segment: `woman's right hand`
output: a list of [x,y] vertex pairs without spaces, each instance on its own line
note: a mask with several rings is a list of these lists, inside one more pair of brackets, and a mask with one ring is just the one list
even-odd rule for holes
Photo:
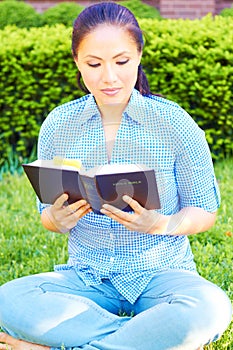
[[47,229],[54,232],[66,233],[71,229],[77,224],[78,220],[88,213],[92,211],[89,204],[83,199],[76,202],[70,205],[66,205],[68,198],[68,194],[62,194],[54,203],[54,204],[44,209],[41,215],[42,225]]

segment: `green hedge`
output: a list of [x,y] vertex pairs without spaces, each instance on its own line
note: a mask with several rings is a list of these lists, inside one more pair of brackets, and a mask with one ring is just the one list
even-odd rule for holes
[[73,25],[74,20],[75,20],[78,15],[84,8],[85,7],[77,4],[78,3],[70,2],[63,2],[49,8],[41,14],[41,17],[43,25],[48,25],[63,24],[68,27]]
[[153,18],[162,19],[162,18],[158,9],[145,3],[140,0],[124,0],[119,2],[117,2],[121,5],[126,7],[138,18]]
[[232,7],[228,8],[224,8],[220,13],[221,16],[226,17],[233,17],[233,4]]
[[[35,8],[28,4],[24,2],[20,2],[16,0],[0,0],[0,29],[2,29],[8,25],[15,25],[20,28],[24,28],[39,27],[46,25],[63,24],[68,27],[72,26],[73,22],[77,16],[85,7],[81,5],[73,2],[62,2],[56,5],[49,8],[40,14],[36,12]],[[136,17],[143,18],[161,18],[159,11],[155,8],[144,3],[140,0],[124,0],[120,2],[120,3],[130,9],[134,13]]]
[[[145,34],[146,44],[142,62],[148,76],[153,92],[162,94],[168,98],[177,102],[187,110],[205,131],[214,158],[221,158],[233,152],[233,101],[232,97],[233,87],[233,21],[229,18],[208,16],[200,20],[166,20],[162,21],[149,19],[139,20]],[[77,88],[76,79],[76,68],[71,55],[70,43],[71,29],[61,25],[52,27],[34,28],[27,30],[9,26],[0,32],[0,166],[4,162],[12,147],[21,157],[28,157],[36,144],[39,129],[42,122],[52,108],[67,101],[80,97],[84,94]]]
[[160,92],[168,98],[177,102],[188,111],[200,126],[205,130],[207,139],[211,148],[212,154],[215,159],[233,154],[233,48],[233,22],[231,18],[218,17],[213,18],[209,15],[199,20],[178,20],[158,21],[146,20],[140,22],[145,31],[146,41],[143,63],[148,75],[152,91]]
[[15,0],[4,0],[0,2],[0,29],[3,29],[5,26],[10,25],[15,25],[20,28],[40,27],[42,24],[43,26],[42,20],[42,16],[38,13],[35,10],[32,6],[28,4],[23,2],[19,2]]
[[63,24],[68,27],[72,26],[74,21],[77,16],[85,7],[73,2],[63,2],[49,8],[42,13],[38,13],[32,6],[28,4],[23,2],[19,2],[15,0],[3,0],[0,4],[0,29],[4,28],[8,25],[15,25],[20,28],[41,27],[45,25]]
[[79,97],[83,94],[76,88],[76,67],[72,59],[70,45],[71,29],[67,29],[62,24],[55,27],[33,28],[29,30],[13,27],[9,27],[0,32],[0,131],[0,165],[10,152],[12,147],[23,157],[28,157],[36,143],[39,129],[41,124],[51,109],[57,105]]

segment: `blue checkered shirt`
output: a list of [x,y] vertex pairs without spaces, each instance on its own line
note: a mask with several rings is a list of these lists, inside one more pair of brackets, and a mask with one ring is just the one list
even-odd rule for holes
[[[111,163],[126,163],[143,164],[155,170],[161,202],[161,209],[157,211],[167,215],[177,213],[181,208],[189,206],[200,207],[210,212],[216,211],[219,206],[220,198],[209,149],[205,139],[204,133],[184,110],[175,103],[156,96],[142,96],[137,90],[133,90],[130,100],[123,114],[111,156]],[[109,279],[113,285],[130,303],[134,303],[156,273],[163,270],[174,269],[196,270],[195,265],[187,236],[153,235],[129,231],[122,225],[104,215],[89,213],[78,221],[77,225],[69,232],[69,258],[67,264],[55,266],[55,270],[75,269],[87,285],[101,284],[102,279]],[[39,137],[38,148],[38,158],[43,159],[51,159],[55,156],[80,159],[83,165],[87,169],[108,163],[104,133],[100,114],[93,95],[87,95],[81,98],[57,107],[51,112],[42,125]],[[40,213],[45,208],[45,204],[39,203]]]

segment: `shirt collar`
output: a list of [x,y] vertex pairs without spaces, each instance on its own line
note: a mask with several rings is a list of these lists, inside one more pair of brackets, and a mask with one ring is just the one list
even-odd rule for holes
[[85,96],[86,100],[86,102],[83,110],[80,116],[79,117],[79,123],[81,124],[83,124],[88,123],[86,122],[94,117],[100,117],[100,113],[94,97],[92,94],[90,94]]
[[147,107],[145,99],[146,98],[142,96],[138,90],[134,89],[132,93],[128,104],[124,112],[125,113],[132,119],[141,124],[145,123],[147,112]]
[[[146,103],[144,98],[137,89],[133,89],[129,102],[124,112],[124,115],[127,115],[132,119],[141,124],[145,122],[146,108]],[[90,94],[86,96],[86,103],[82,113],[79,118],[80,125],[81,124],[83,124],[94,117],[100,117],[100,113],[94,97],[92,94]]]

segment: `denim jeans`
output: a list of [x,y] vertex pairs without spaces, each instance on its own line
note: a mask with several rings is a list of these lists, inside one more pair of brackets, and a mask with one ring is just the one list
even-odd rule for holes
[[[137,301],[133,305],[123,298],[107,279],[101,284],[96,286],[85,286],[82,281],[74,270],[68,270],[34,275],[11,281],[0,287],[0,325],[4,331],[18,338],[49,346],[53,350],[63,349],[108,350],[194,350],[219,338],[231,322],[232,309],[230,301],[224,292],[218,287],[201,277],[196,273],[180,270],[171,270],[158,273],[149,284]],[[118,312],[129,315],[124,317]]]

